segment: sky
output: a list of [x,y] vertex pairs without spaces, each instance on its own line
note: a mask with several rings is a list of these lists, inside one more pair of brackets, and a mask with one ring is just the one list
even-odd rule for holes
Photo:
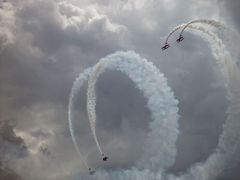
[[[168,32],[176,25],[200,18],[214,19],[224,23],[236,32],[240,31],[239,15],[240,1],[236,0],[177,0],[123,0],[119,1],[101,0],[4,0],[0,0],[0,7],[0,152],[0,179],[18,180],[61,180],[65,179],[74,180],[80,175],[87,171],[78,157],[73,145],[68,128],[68,116],[67,111],[70,91],[73,83],[78,74],[97,63],[99,59],[117,51],[123,51],[132,50],[153,63],[166,77],[170,86],[179,102],[179,118],[180,132],[177,142],[177,154],[175,163],[167,171],[177,175],[186,172],[193,164],[204,161],[216,148],[223,124],[227,117],[226,113],[228,105],[225,88],[220,72],[217,68],[210,48],[206,41],[192,33],[186,32],[184,41],[178,45],[174,43],[168,51],[161,52],[161,47]],[[100,78],[96,86],[97,96],[97,132],[103,147],[110,157],[110,162],[102,163],[99,159],[99,154],[92,138],[86,111],[86,83],[78,96],[77,108],[75,111],[77,119],[74,123],[77,138],[81,151],[91,167],[112,171],[130,169],[141,156],[143,149],[142,145],[149,131],[148,125],[151,120],[151,116],[142,93],[127,76],[119,72],[107,71]],[[219,180],[238,180],[240,163],[222,174]]]

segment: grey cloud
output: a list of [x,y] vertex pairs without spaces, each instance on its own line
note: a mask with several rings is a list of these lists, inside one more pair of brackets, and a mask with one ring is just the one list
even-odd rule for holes
[[11,170],[9,169],[1,169],[0,172],[0,177],[4,179],[13,180],[21,180],[21,178],[15,173]]
[[96,53],[109,52],[109,47],[116,49],[119,49],[119,43],[114,43],[119,40],[122,32],[124,33],[124,27],[116,24],[111,23],[107,16],[105,16],[91,9],[82,9],[65,2],[56,3],[52,1],[44,2],[38,1],[36,2],[32,2],[26,5],[19,13],[21,24],[24,30],[32,34],[34,38],[32,43],[43,51],[49,53],[55,53],[59,51],[67,46],[72,45],[76,46],[83,51],[87,52],[91,51]]
[[[180,135],[178,141],[178,152],[175,165],[168,171],[176,173],[185,172],[192,164],[205,160],[217,144],[218,136],[221,131],[221,126],[226,117],[225,113],[227,106],[225,91],[218,78],[218,72],[213,72],[213,58],[209,49],[205,42],[190,33],[185,34],[185,41],[178,45],[173,44],[175,39],[171,39],[171,50],[162,53],[160,49],[165,35],[173,26],[204,14],[210,16],[216,13],[207,9],[212,4],[207,1],[200,3],[193,1],[122,1],[118,3],[111,1],[29,1],[10,1],[16,14],[12,16],[17,26],[15,30],[11,25],[5,32],[9,33],[13,29],[16,40],[5,48],[0,55],[0,75],[1,89],[0,93],[1,121],[8,116],[12,116],[17,123],[14,129],[17,135],[21,135],[30,153],[23,159],[17,158],[16,166],[11,167],[25,179],[71,179],[76,174],[86,172],[79,160],[71,142],[67,125],[67,109],[68,97],[72,83],[77,74],[87,67],[94,64],[102,57],[117,50],[123,50],[132,49],[153,62],[165,75],[177,98],[180,102]],[[111,169],[126,169],[132,166],[141,155],[142,151],[141,146],[148,132],[148,124],[150,120],[150,114],[145,105],[146,101],[134,85],[125,75],[115,72],[105,72],[97,84],[98,101],[97,108],[98,119],[97,132],[104,147],[111,158],[110,164],[104,165],[100,162],[97,150],[92,139],[86,113],[86,83],[79,95],[78,104],[76,111],[77,118],[75,123],[76,133],[81,149],[92,167]],[[51,155],[50,159],[39,152],[39,147],[46,145]],[[5,34],[1,37],[9,37]],[[201,8],[205,10],[200,13]],[[216,88],[215,84],[220,84]],[[8,15],[7,11],[4,16]]]
[[219,0],[218,2],[220,7],[223,12],[221,14],[225,15],[225,19],[230,21],[230,22],[232,21],[234,26],[238,29],[239,32],[240,28],[239,17],[240,13],[239,15],[240,2],[237,0]]

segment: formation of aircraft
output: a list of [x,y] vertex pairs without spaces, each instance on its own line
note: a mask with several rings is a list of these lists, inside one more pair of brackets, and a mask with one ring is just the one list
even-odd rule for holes
[[[179,43],[184,40],[184,38],[181,34],[178,39],[177,38],[176,42]],[[166,41],[165,45],[160,49],[164,50],[168,49],[170,46]]]

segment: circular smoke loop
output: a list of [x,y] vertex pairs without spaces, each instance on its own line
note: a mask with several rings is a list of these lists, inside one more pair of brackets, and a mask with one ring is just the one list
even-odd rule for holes
[[[88,168],[87,160],[82,155],[76,142],[72,121],[74,120],[73,113],[75,106],[76,96],[79,92],[84,82],[88,80],[87,99],[87,109],[91,130],[95,141],[101,155],[103,151],[98,141],[96,130],[96,100],[95,85],[100,75],[108,69],[123,72],[135,83],[137,88],[141,90],[147,100],[147,106],[151,112],[151,116],[152,120],[149,124],[150,132],[144,146],[144,152],[142,156],[135,165],[127,170],[110,171],[100,170],[94,175],[93,179],[102,179],[106,180],[115,179],[164,180],[210,180],[215,179],[231,164],[238,163],[232,157],[238,153],[240,149],[239,145],[240,125],[239,117],[240,113],[240,72],[236,64],[238,62],[239,52],[233,50],[229,45],[229,40],[234,36],[228,28],[219,22],[211,20],[199,19],[186,24],[179,25],[172,30],[167,37],[166,43],[171,35],[179,29],[183,28],[180,35],[183,35],[183,31],[189,29],[193,30],[210,43],[211,48],[217,64],[222,74],[227,92],[227,98],[229,102],[229,106],[227,112],[228,116],[223,126],[223,131],[219,138],[218,145],[215,151],[208,157],[206,161],[192,165],[187,172],[179,176],[166,173],[166,170],[174,163],[177,150],[176,147],[176,142],[179,131],[178,122],[179,118],[178,111],[178,102],[175,98],[171,88],[167,85],[167,81],[163,74],[150,62],[131,51],[123,52],[117,52],[102,59],[93,67],[88,69],[81,73],[74,83],[71,91],[69,103],[69,126],[74,145],[84,164]],[[219,39],[222,32],[229,39]],[[85,174],[79,178],[86,179]]]

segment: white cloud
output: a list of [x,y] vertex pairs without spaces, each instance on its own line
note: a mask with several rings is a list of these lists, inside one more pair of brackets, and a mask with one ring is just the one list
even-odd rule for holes
[[14,7],[9,3],[1,3],[0,6],[1,6],[0,11],[0,22],[1,26],[0,27],[0,49],[5,48],[3,47],[9,44],[13,44],[15,40],[14,32],[16,27],[15,22],[15,16]]

